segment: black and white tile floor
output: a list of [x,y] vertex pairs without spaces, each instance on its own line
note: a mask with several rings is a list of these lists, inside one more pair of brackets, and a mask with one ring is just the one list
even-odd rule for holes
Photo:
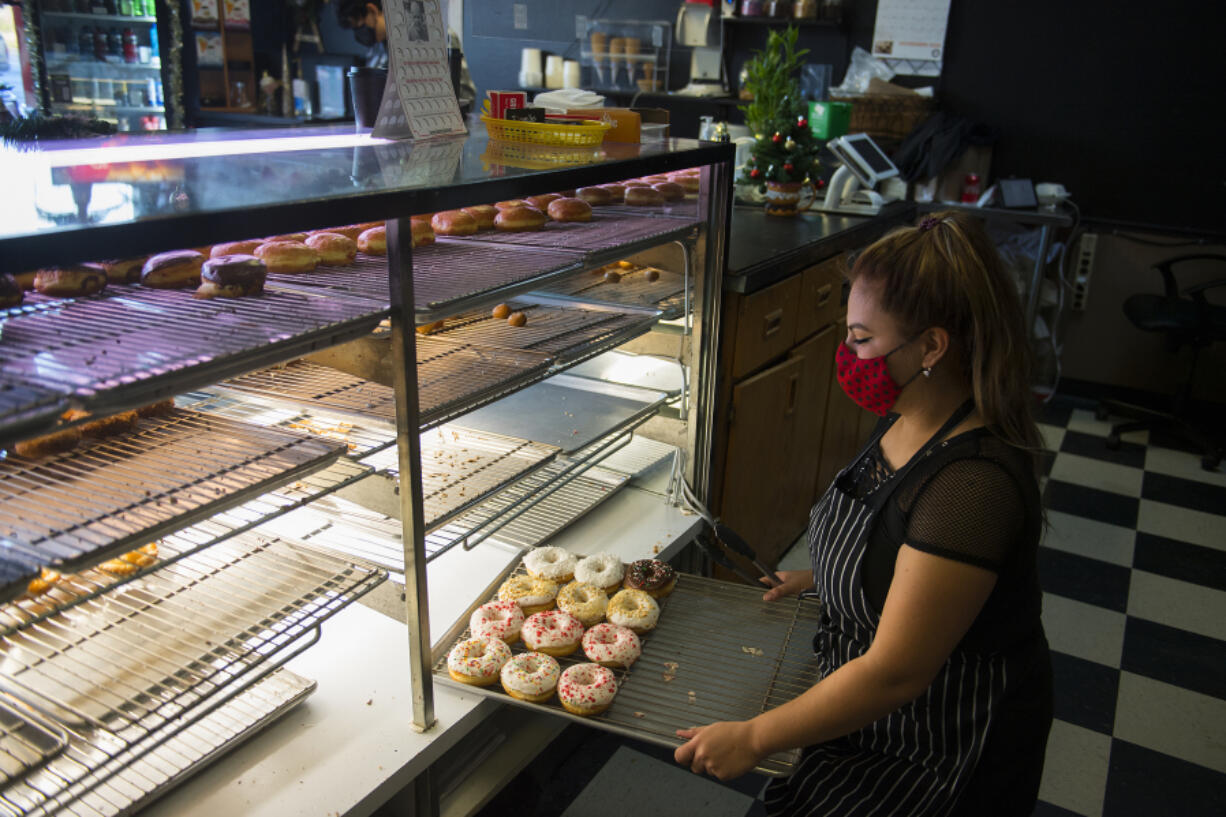
[[[1220,817],[1226,814],[1226,472],[1203,472],[1198,457],[1176,441],[1144,432],[1126,435],[1118,452],[1103,444],[1110,424],[1095,420],[1091,405],[1058,399],[1043,413],[1041,429],[1050,453],[1044,492],[1050,525],[1040,555],[1045,627],[1054,654],[1055,712],[1036,817]],[[766,780],[752,775],[727,785],[691,774],[671,763],[671,752],[580,727],[570,727],[482,813],[546,817],[623,817],[626,813],[744,817],[765,813],[758,798]],[[795,548],[785,563],[808,564],[802,548]]]

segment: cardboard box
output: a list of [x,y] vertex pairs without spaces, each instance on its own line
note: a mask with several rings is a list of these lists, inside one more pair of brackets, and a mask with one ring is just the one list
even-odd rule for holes
[[849,127],[851,115],[851,104],[843,102],[829,102],[809,101],[809,126],[811,131],[816,138],[827,140],[846,134]]
[[[667,110],[656,108],[621,108],[607,107],[604,108],[568,109],[567,114],[599,115],[608,117],[614,122],[614,127],[606,133],[605,140],[614,142],[641,143],[641,125],[645,123],[669,125],[669,114]],[[669,135],[666,128],[665,136]]]

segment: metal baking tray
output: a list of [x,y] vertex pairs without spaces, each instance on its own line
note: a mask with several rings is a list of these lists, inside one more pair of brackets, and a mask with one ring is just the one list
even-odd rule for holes
[[0,685],[72,729],[92,728],[141,737],[189,711],[239,677],[257,668],[386,578],[384,571],[357,565],[299,543],[246,533],[164,565],[148,575],[0,639]]
[[[0,447],[12,440],[36,429],[52,425],[69,406],[66,395],[41,386],[23,382],[11,376],[6,367],[0,375]],[[3,330],[3,325],[0,321],[0,334]]]
[[35,460],[11,454],[0,462],[0,533],[9,548],[22,551],[58,568],[72,570],[90,566],[325,466],[336,460],[345,449],[338,444],[276,429],[261,428],[210,415],[176,409],[166,416],[140,420],[134,431],[83,443],[76,450]]
[[0,788],[46,762],[58,754],[68,745],[68,735],[62,728],[38,716],[22,704],[5,696],[0,695]]
[[[421,435],[422,491],[427,530],[433,530],[484,501],[493,494],[554,460],[560,450],[557,446],[451,425],[443,425]],[[376,475],[340,491],[338,495],[394,518],[400,519],[398,450],[390,447],[360,461],[376,470]]]
[[685,381],[682,367],[676,360],[645,354],[637,354],[614,349],[579,364],[568,370],[570,374],[631,386],[665,392],[671,397],[676,397],[684,389]]
[[[420,426],[427,429],[438,418],[450,416],[460,410],[484,403],[546,373],[552,360],[548,354],[528,350],[506,349],[429,337],[417,337],[416,342]],[[237,390],[274,400],[285,400],[338,415],[382,422],[395,428],[395,404],[393,388],[346,372],[307,361],[296,361],[283,366],[253,372],[220,384],[220,388]]]
[[[604,268],[598,268],[587,274],[572,276],[544,288],[544,292],[578,299],[584,302],[597,302],[638,307],[650,307],[660,309],[665,319],[675,319],[683,314],[686,279],[682,274],[659,268],[634,265],[631,269],[617,269],[619,278],[616,283],[606,279]],[[660,276],[654,282],[647,279],[648,270],[654,270]]]
[[[71,732],[68,750],[21,781],[0,789],[0,807],[14,814],[49,813],[95,817],[124,817],[135,813],[263,730],[315,692],[316,683],[280,667],[193,722],[172,722],[157,733],[129,746],[106,731],[86,730]],[[74,786],[70,782],[80,780],[84,783]]]
[[[763,602],[761,590],[681,573],[673,593],[660,601],[661,613],[656,629],[642,637],[643,653],[631,668],[616,671],[619,690],[609,710],[587,719],[567,712],[554,697],[542,704],[514,700],[497,684],[490,687],[465,686],[450,679],[445,660],[452,645],[468,638],[467,613],[435,652],[434,674],[437,681],[510,704],[533,708],[621,735],[668,747],[681,745],[674,731],[717,721],[744,720],[785,703],[803,693],[820,679],[810,640],[819,623],[820,603],[811,599]],[[800,749],[768,756],[756,770],[769,776],[784,776],[794,772]],[[563,668],[586,661],[581,648],[571,655],[558,659]],[[521,641],[511,647],[515,653],[525,652]],[[523,573],[522,563],[514,574]]]
[[668,398],[667,393],[605,382],[568,374],[559,374],[464,416],[465,427],[525,439],[556,446],[568,454],[585,447],[612,430],[636,419],[655,413]]
[[386,308],[335,293],[268,290],[263,295],[232,299],[195,299],[190,292],[115,285],[94,297],[41,302],[13,309],[4,324],[0,363],[4,376],[68,392],[79,407],[99,411],[130,408],[179,393],[247,371],[369,333],[388,314]]
[[512,310],[524,312],[527,322],[523,327],[513,327],[504,319],[494,318],[490,312],[469,312],[446,320],[438,336],[454,341],[481,343],[501,348],[516,348],[551,354],[561,365],[569,364],[622,344],[650,330],[663,315],[658,309],[583,302],[570,298],[539,293],[518,296],[506,303]]

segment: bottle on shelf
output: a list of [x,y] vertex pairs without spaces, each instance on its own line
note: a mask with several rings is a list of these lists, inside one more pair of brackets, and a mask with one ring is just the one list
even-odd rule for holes
[[123,59],[125,63],[131,64],[138,62],[137,51],[137,37],[132,28],[125,28],[122,33],[122,43]]
[[104,0],[91,0],[90,5],[90,11],[96,15],[104,15],[108,14]]
[[150,28],[149,32],[151,52],[151,64],[160,67],[161,63],[160,56],[157,27],[155,23]]
[[152,54],[152,50],[149,44],[149,36],[147,31],[139,35],[141,39],[138,42],[137,50],[138,58],[138,62],[143,65],[147,65],[151,62]]
[[83,58],[87,59],[94,54],[94,34],[92,28],[87,25],[80,29],[77,39],[77,53]]
[[108,45],[107,50],[108,57],[114,58],[114,61],[119,61],[123,56],[123,36],[119,28],[111,28],[108,33],[107,38]]
[[157,17],[156,4],[155,0],[143,0],[143,3],[145,12],[145,16],[153,17]]
[[100,26],[94,30],[93,45],[93,51],[95,59],[102,61],[106,61],[107,45],[107,36],[105,30]]

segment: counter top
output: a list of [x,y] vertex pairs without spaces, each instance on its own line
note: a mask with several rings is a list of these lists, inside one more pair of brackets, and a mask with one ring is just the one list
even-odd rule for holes
[[802,213],[793,218],[768,217],[761,206],[735,206],[732,213],[727,270],[724,280],[725,291],[747,294],[760,290],[828,257],[847,250],[862,247],[895,226],[907,223],[914,218],[916,206],[913,202],[895,202],[886,206],[875,217],[813,212]]

